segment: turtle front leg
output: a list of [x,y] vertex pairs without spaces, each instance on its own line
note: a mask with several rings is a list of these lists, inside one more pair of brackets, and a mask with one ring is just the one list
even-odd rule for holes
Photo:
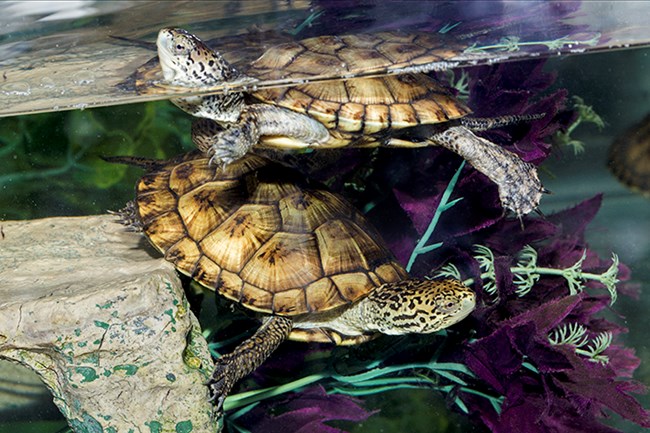
[[434,144],[442,146],[460,155],[466,160],[477,170],[486,176],[498,186],[500,200],[503,207],[512,211],[519,217],[528,213],[537,208],[544,190],[538,176],[536,168],[531,164],[523,161],[515,154],[483,138],[477,136],[465,126],[454,126],[433,135],[430,139]]
[[275,106],[263,104],[255,104],[246,107],[242,112],[237,122],[224,128],[219,123],[205,118],[196,120],[192,127],[192,139],[196,146],[203,152],[211,157],[210,163],[216,165],[227,165],[245,155],[253,146],[257,145],[262,136],[282,136],[292,138],[297,142],[296,147],[308,147],[324,143],[329,140],[329,133],[326,126],[306,115]]
[[216,359],[215,368],[210,379],[207,384],[210,390],[211,399],[214,403],[217,416],[222,414],[224,401],[234,385],[241,379],[249,374],[262,364],[281,343],[288,338],[293,326],[293,320],[287,317],[279,316],[271,316],[265,319],[261,327],[248,339],[235,348],[233,352]]

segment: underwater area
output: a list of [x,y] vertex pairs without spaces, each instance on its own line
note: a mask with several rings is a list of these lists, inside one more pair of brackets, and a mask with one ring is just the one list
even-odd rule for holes
[[[270,48],[325,35],[378,35],[401,55],[410,47],[398,34],[448,39],[409,62],[371,63],[355,51],[348,64],[313,67],[305,77],[259,75],[256,82],[233,82],[225,94],[328,84],[339,80],[427,74],[453,95],[438,106],[471,108],[469,118],[522,117],[508,125],[475,133],[536,167],[544,190],[536,213],[509,209],[490,175],[501,170],[497,164],[483,174],[442,146],[315,149],[287,150],[277,146],[266,154],[284,165],[275,174],[343,196],[332,208],[353,208],[362,214],[356,239],[383,239],[399,268],[417,278],[457,278],[476,294],[476,306],[469,316],[433,334],[383,335],[365,343],[339,346],[321,342],[285,341],[260,367],[237,383],[225,400],[220,428],[226,432],[636,432],[650,429],[650,346],[647,338],[650,279],[650,33],[645,22],[650,2],[362,2],[316,1],[130,2],[93,1],[63,2],[48,9],[30,9],[29,2],[5,1],[0,22],[0,341],[0,432],[128,431],[120,410],[150,400],[153,416],[140,424],[142,431],[216,431],[203,383],[211,375],[213,358],[229,354],[261,324],[243,298],[238,305],[175,271],[144,238],[124,227],[90,237],[120,219],[115,213],[133,199],[144,169],[109,158],[129,156],[166,160],[197,149],[191,135],[194,118],[168,100],[223,91],[223,86],[184,88],[166,83],[157,60],[155,38],[162,27],[181,27],[219,48],[236,67],[255,76],[247,66]],[[138,258],[123,268],[92,261],[95,251],[111,243]],[[172,413],[197,413],[196,418],[169,419],[163,412],[168,403],[150,378],[159,376],[180,395]],[[182,363],[178,369],[195,380],[150,367],[148,358],[174,352]],[[104,320],[77,309],[98,292],[116,289],[125,290],[102,304],[86,302],[107,313]],[[162,275],[159,304],[144,290],[128,295],[147,273]],[[120,334],[126,312],[113,307],[133,295],[128,314],[137,314],[133,341]],[[129,346],[144,334],[152,334],[152,344],[178,333],[173,347]],[[31,316],[47,318],[27,338],[20,334]],[[30,220],[48,219],[39,235],[23,231]],[[82,340],[89,328],[99,328],[98,350]],[[78,321],[71,332],[56,324],[67,312]],[[69,300],[80,285],[90,288],[78,304]],[[28,313],[28,305],[43,305],[57,314]],[[151,395],[138,395],[132,378],[140,378]],[[309,273],[301,263],[287,265],[291,275]],[[59,258],[71,259],[49,275],[47,267]],[[34,240],[54,248],[44,260]],[[241,175],[236,188],[250,188],[251,180]],[[73,255],[63,239],[83,245]],[[184,404],[181,387],[187,385],[193,395]],[[146,302],[161,308],[147,319]],[[180,278],[178,295],[169,287]],[[51,342],[35,340],[45,333]]]

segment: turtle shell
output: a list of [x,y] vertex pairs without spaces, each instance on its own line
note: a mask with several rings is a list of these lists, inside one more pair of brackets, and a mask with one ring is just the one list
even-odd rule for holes
[[[391,71],[411,65],[415,62],[435,62],[451,56],[452,51],[440,45],[441,40],[414,34],[404,34],[397,32],[382,33],[341,36],[323,36],[280,45],[270,49],[246,70],[247,75],[261,80],[290,79],[295,82],[307,80],[325,70],[341,69],[345,79],[340,80],[300,84],[296,86],[261,89],[251,94],[258,100],[309,115],[334,132],[332,142],[325,146],[343,146],[354,140],[356,146],[373,145],[376,138],[369,136],[383,130],[408,128],[419,125],[440,123],[467,116],[471,111],[466,105],[451,94],[448,88],[427,74],[404,74],[357,78],[349,71],[373,71],[391,64]],[[290,138],[269,139],[268,144],[291,147]]]
[[209,166],[209,159],[194,153],[179,160],[157,165],[136,184],[136,211],[144,232],[154,246],[183,273],[228,298],[256,311],[284,315],[295,315],[326,311],[355,301],[384,283],[400,281],[408,275],[363,216],[342,198],[322,188],[310,185],[288,168],[271,163],[256,155],[248,155],[220,170]]
[[[209,41],[207,45],[223,53],[225,57],[247,76],[262,83],[280,82],[294,84],[289,87],[259,88],[255,85],[249,87],[253,101],[275,105],[311,116],[330,129],[330,140],[318,147],[338,147],[352,145],[359,147],[378,145],[384,131],[444,122],[468,115],[471,111],[465,104],[453,96],[448,88],[430,76],[422,73],[403,73],[404,68],[416,69],[421,65],[439,64],[442,69],[447,59],[455,58],[461,50],[456,42],[438,35],[418,33],[380,32],[379,33],[338,36],[322,36],[273,46],[255,61],[250,62],[250,55],[261,45],[251,43],[254,49],[248,50],[243,58],[232,54],[232,46],[218,41]],[[154,73],[160,71],[156,57],[138,70],[131,79],[139,93],[146,93]],[[304,142],[283,136],[264,136],[261,143],[266,146],[284,148],[305,147]],[[423,144],[406,140],[394,140],[391,144],[410,147]],[[339,79],[326,81],[318,80],[325,72]]]
[[609,151],[609,168],[620,181],[632,188],[650,196],[650,114],[640,122],[628,130],[620,137],[614,141]]

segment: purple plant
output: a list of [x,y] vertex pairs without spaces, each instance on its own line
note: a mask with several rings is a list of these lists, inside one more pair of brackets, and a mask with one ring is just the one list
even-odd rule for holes
[[[632,349],[622,346],[617,337],[628,330],[602,317],[599,313],[611,308],[614,281],[609,281],[610,296],[589,294],[604,285],[596,279],[585,282],[580,278],[584,272],[604,272],[610,265],[588,249],[584,239],[585,228],[597,213],[602,198],[598,195],[572,208],[544,218],[525,218],[523,231],[518,221],[506,218],[498,213],[498,201],[493,189],[478,173],[470,172],[459,181],[454,195],[464,198],[442,216],[441,223],[445,230],[437,233],[429,242],[443,242],[443,249],[418,258],[420,265],[414,268],[416,273],[427,273],[447,260],[457,264],[473,281],[483,301],[473,315],[473,340],[465,342],[458,351],[447,353],[448,358],[464,364],[475,374],[474,388],[484,393],[503,397],[500,411],[496,411],[492,402],[474,393],[459,393],[468,411],[494,432],[563,432],[580,431],[611,432],[618,431],[601,423],[606,408],[641,426],[650,427],[650,415],[630,394],[646,391],[642,385],[630,379],[639,362]],[[493,68],[479,67],[470,71],[470,104],[480,116],[545,112],[546,116],[522,129],[516,128],[506,136],[501,130],[487,133],[491,141],[500,142],[507,138],[512,144],[508,147],[526,160],[538,164],[548,156],[550,149],[544,140],[552,133],[566,128],[573,118],[564,111],[566,91],[558,91],[531,103],[531,97],[548,88],[555,78],[543,72],[541,62],[522,62]],[[396,200],[412,224],[411,236],[391,236],[392,247],[404,262],[417,239],[412,234],[420,237],[440,202],[446,181],[452,177],[451,168],[444,163],[444,154],[422,159],[423,164],[412,171],[414,178],[393,188]],[[522,291],[522,277],[517,275],[518,255],[528,244],[535,246],[535,267],[546,269],[578,269],[574,282],[562,275],[537,277],[534,286]],[[488,259],[477,260],[473,244],[489,246],[493,282],[484,282],[480,276]],[[422,182],[436,170],[435,183],[424,191],[411,188],[413,182]],[[629,271],[615,261],[608,272],[624,280]]]
[[342,430],[331,426],[325,423],[332,420],[341,421],[360,422],[365,420],[374,413],[365,409],[361,406],[359,400],[343,395],[328,394],[322,386],[316,385],[307,388],[298,393],[294,393],[281,399],[272,401],[272,407],[267,403],[259,406],[239,418],[236,422],[248,426],[252,426],[251,431],[270,433],[334,433],[343,432]]
[[[420,372],[407,377],[403,370],[390,370],[399,377],[381,382],[427,386],[447,393],[455,407],[472,415],[471,419],[495,432],[617,432],[602,422],[609,410],[641,426],[650,428],[650,415],[632,395],[646,390],[630,378],[640,363],[633,350],[622,345],[620,338],[628,329],[604,317],[602,313],[611,309],[617,290],[624,295],[634,294],[616,280],[625,280],[630,271],[614,257],[612,261],[602,260],[585,244],[584,231],[600,207],[601,196],[593,197],[571,208],[545,217],[525,217],[522,222],[503,215],[494,184],[469,167],[464,167],[453,190],[452,198],[463,198],[445,211],[429,243],[441,242],[443,247],[415,258],[412,274],[431,275],[448,263],[454,263],[462,275],[472,280],[480,301],[472,317],[450,331],[453,344],[406,349],[380,359],[369,368],[405,365]],[[416,151],[379,151],[370,164],[361,157],[346,161],[354,174],[365,173],[366,184],[374,184],[372,199],[360,193],[357,200],[371,209],[368,215],[404,264],[441,204],[443,195],[460,164],[460,158],[436,148]],[[533,164],[539,164],[550,154],[549,136],[571,124],[573,114],[565,109],[567,93],[561,90],[542,96],[554,80],[554,75],[544,72],[539,61],[470,69],[470,105],[478,116],[546,113],[543,118],[502,130],[484,133],[490,140],[503,145]],[[333,420],[362,421],[372,414],[351,396],[329,394],[336,377],[332,372],[329,383],[322,372],[312,378],[324,385],[299,390],[283,398],[263,402],[233,420],[252,432],[296,431],[327,432],[341,431],[326,423]],[[271,361],[261,375],[293,377],[299,366],[283,372],[283,365]],[[440,373],[437,379],[416,384],[414,377],[424,378],[431,372]],[[426,367],[422,360],[431,360],[435,353],[435,362]]]

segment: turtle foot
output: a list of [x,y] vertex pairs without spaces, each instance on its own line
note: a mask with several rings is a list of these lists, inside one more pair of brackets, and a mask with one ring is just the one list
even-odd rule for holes
[[226,398],[230,392],[235,382],[234,375],[232,371],[234,364],[226,357],[215,359],[215,367],[210,378],[206,384],[209,389],[210,396],[209,400],[214,403],[214,414],[217,418],[223,415],[223,406]]
[[516,159],[512,159],[508,165],[508,169],[504,171],[504,175],[495,180],[498,186],[499,196],[501,204],[503,208],[511,211],[518,217],[525,215],[536,209],[540,202],[542,195],[545,190],[539,180],[536,168],[532,164]]
[[513,212],[519,217],[527,214],[537,208],[544,190],[538,176],[535,166],[522,160],[515,154],[481,137],[477,136],[464,126],[454,126],[434,135],[431,140],[434,144],[443,146],[465,158],[475,169],[482,173],[498,186],[500,202],[504,208]]
[[259,137],[255,133],[254,125],[247,124],[233,126],[221,132],[215,136],[207,152],[210,157],[210,165],[217,166],[226,166],[244,156],[256,142]]
[[232,149],[226,148],[221,148],[215,146],[208,151],[208,156],[210,156],[209,165],[211,166],[224,168],[225,167],[244,156],[245,153],[241,154],[237,152],[233,152]]
[[210,165],[220,167],[226,166],[244,156],[257,142],[260,136],[257,128],[254,122],[245,121],[231,126],[225,129],[216,122],[209,119],[199,119],[192,124],[192,139],[197,148],[210,157]]

